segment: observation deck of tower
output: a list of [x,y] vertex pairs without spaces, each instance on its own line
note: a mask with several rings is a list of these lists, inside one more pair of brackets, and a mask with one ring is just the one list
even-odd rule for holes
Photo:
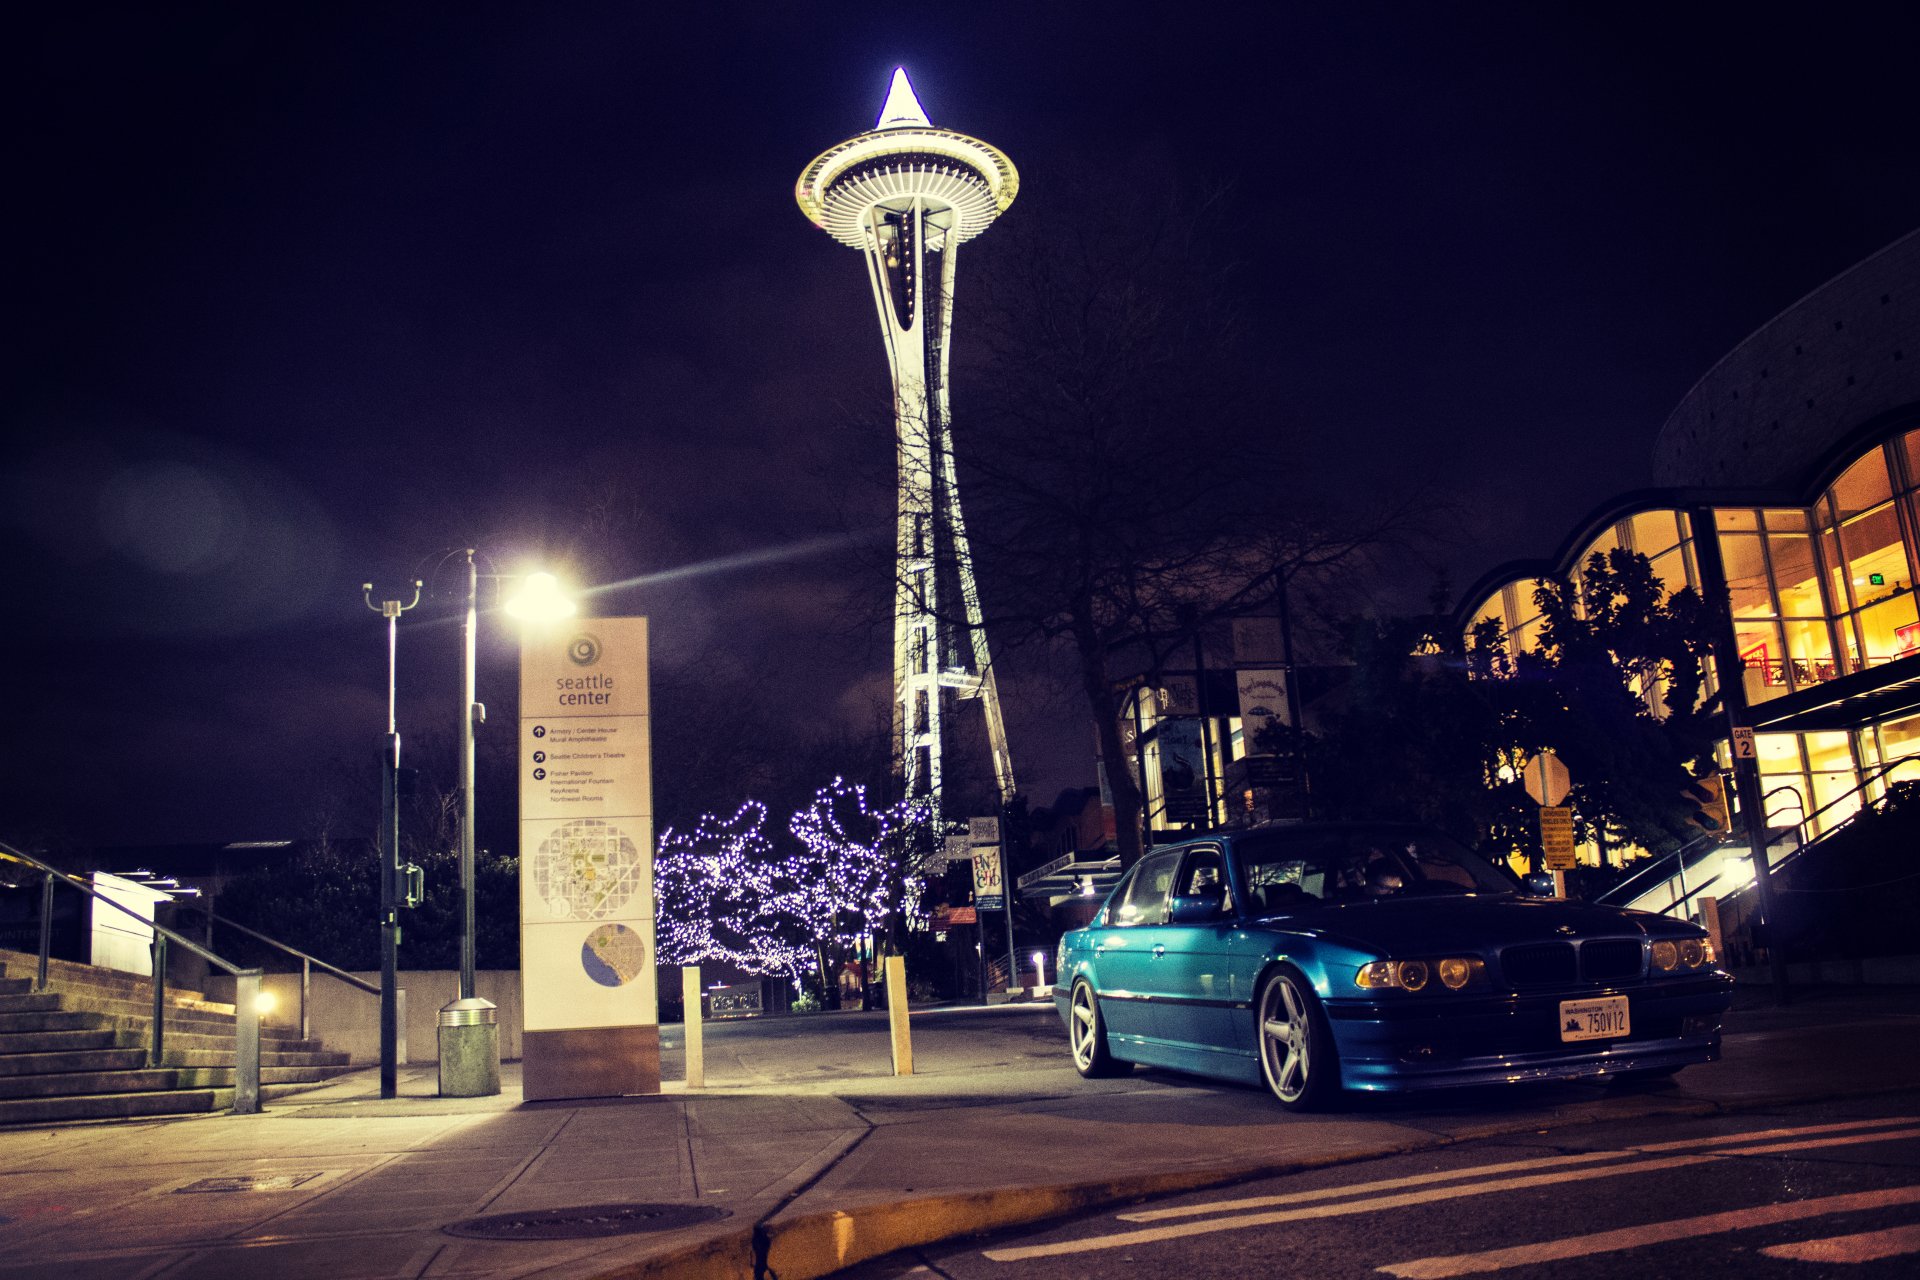
[[946,768],[944,751],[961,704],[979,704],[995,785],[1002,804],[1014,797],[1013,775],[960,505],[951,443],[948,356],[958,246],[984,231],[1016,198],[1019,174],[1006,155],[983,141],[931,125],[902,68],[896,70],[876,126],[825,151],[803,170],[794,192],[803,214],[841,243],[863,251],[892,374],[899,484],[895,585],[893,746],[905,796],[929,800],[937,818],[950,818],[942,806]]

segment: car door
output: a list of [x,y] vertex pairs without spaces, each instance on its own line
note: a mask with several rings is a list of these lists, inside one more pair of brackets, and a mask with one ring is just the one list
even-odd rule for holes
[[1107,928],[1100,930],[1094,945],[1094,970],[1101,1013],[1110,1036],[1137,1044],[1157,1036],[1153,998],[1156,990],[1156,947],[1162,947],[1167,904],[1180,859],[1180,850],[1150,854],[1137,865],[1108,910]]
[[1236,1000],[1231,977],[1231,943],[1237,926],[1224,849],[1215,843],[1189,846],[1174,881],[1175,896],[1223,894],[1225,909],[1219,919],[1181,924],[1170,922],[1159,930],[1156,946],[1162,949],[1152,965],[1156,1034],[1193,1057],[1187,1065],[1198,1071],[1223,1070],[1224,1063],[1209,1060],[1215,1055],[1231,1054],[1236,1045],[1235,1025],[1246,1000]]

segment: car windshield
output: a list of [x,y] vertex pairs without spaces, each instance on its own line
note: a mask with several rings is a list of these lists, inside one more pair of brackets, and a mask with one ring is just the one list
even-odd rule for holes
[[1414,828],[1354,826],[1350,827],[1305,827],[1253,834],[1234,841],[1234,850],[1255,914],[1280,912],[1316,903],[1449,894],[1514,892],[1514,882],[1478,855],[1444,835]]

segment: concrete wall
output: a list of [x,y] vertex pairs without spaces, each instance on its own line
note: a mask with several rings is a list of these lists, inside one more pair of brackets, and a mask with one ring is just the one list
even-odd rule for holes
[[[316,969],[311,982],[309,1012],[310,1032],[331,1050],[348,1052],[356,1065],[379,1063],[379,999]],[[455,970],[402,971],[397,984],[406,992],[404,1035],[407,1053],[401,1061],[415,1064],[437,1062],[438,1010],[458,997],[459,974]],[[514,970],[475,972],[476,994],[498,1006],[502,1060],[518,1060],[521,1056],[522,1017],[520,973]],[[266,974],[262,987],[276,998],[274,1006],[263,1018],[263,1024],[297,1030],[299,1026],[300,975],[296,974]],[[214,1001],[233,1002],[234,979],[218,972],[207,979],[207,996]],[[378,986],[379,972],[375,971],[354,974]]]
[[1800,482],[1804,469],[1851,432],[1877,416],[1920,402],[1920,231],[1907,236],[1821,286],[1750,336],[1702,377],[1677,406],[1659,433],[1654,452],[1655,483],[1665,486],[1762,486]]

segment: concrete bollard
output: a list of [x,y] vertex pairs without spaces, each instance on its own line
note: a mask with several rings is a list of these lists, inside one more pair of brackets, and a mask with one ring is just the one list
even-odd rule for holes
[[888,1005],[893,1071],[894,1076],[914,1075],[909,1019],[908,1000],[904,956],[890,955],[885,958],[885,979]]
[[439,1094],[443,1097],[470,1097],[498,1095],[501,1091],[499,1030],[496,1005],[479,997],[453,1001],[440,1010],[438,1024],[439,1074]]
[[685,1048],[685,1082],[688,1089],[704,1088],[703,1027],[701,1004],[701,973],[698,964],[682,967],[683,1024]]

